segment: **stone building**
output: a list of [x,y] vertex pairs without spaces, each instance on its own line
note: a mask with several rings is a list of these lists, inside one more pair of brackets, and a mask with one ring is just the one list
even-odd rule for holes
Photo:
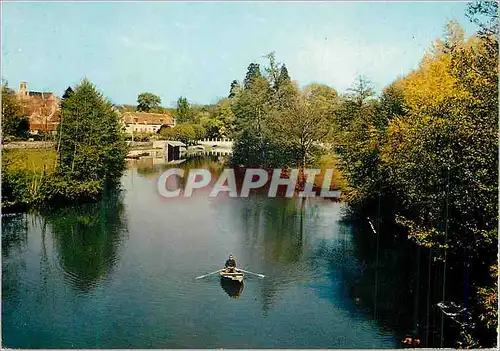
[[37,134],[40,132],[55,132],[60,121],[60,98],[53,92],[31,91],[27,89],[27,83],[21,81],[19,91],[15,94],[20,103],[22,109],[23,115],[28,117],[29,121],[29,131],[33,134]]
[[124,112],[123,115],[123,121],[125,125],[125,129],[126,133],[130,134],[137,133],[156,133],[163,127],[171,127],[175,126],[175,120],[173,116],[169,113],[161,113],[163,114],[140,112]]

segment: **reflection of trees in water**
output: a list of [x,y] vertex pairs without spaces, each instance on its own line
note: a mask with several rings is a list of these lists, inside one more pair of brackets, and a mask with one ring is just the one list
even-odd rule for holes
[[47,221],[51,228],[58,255],[59,262],[72,286],[84,292],[88,292],[111,271],[119,256],[119,248],[123,240],[123,235],[126,230],[126,225],[124,217],[124,207],[120,197],[116,194],[102,199],[99,203],[91,203],[59,210],[56,214],[46,215]]
[[177,176],[168,177],[166,184],[167,189],[172,190],[179,189],[185,189],[185,185],[188,177],[189,171],[193,169],[205,169],[210,172],[212,184],[216,181],[224,168],[223,164],[219,162],[217,156],[211,155],[193,155],[186,158],[184,162],[177,164],[153,164],[153,158],[134,160],[134,163],[130,163],[128,167],[135,168],[140,177],[158,177],[168,169],[173,168],[184,169],[184,176],[181,178]]
[[366,223],[353,222],[352,243],[345,246],[324,244],[318,248],[317,255],[325,258],[331,282],[341,282],[335,285],[342,295],[349,297],[356,309],[380,322],[381,329],[389,328],[402,338],[406,336],[418,337],[421,341],[421,346],[434,346],[435,332],[439,315],[435,305],[438,300],[440,277],[435,274],[435,265],[429,265],[429,252],[416,246],[404,238],[397,238],[387,233],[391,231],[381,228],[380,236],[374,235]]
[[245,240],[253,251],[259,247],[263,256],[265,264],[270,266],[283,265],[285,266],[299,261],[302,256],[304,240],[304,222],[315,218],[310,210],[315,210],[315,208],[306,204],[308,200],[297,199],[267,198],[260,196],[250,196],[248,199],[239,199],[243,204],[241,208],[242,212],[241,214],[245,226],[244,231],[246,235]]
[[2,299],[9,300],[15,304],[19,303],[18,296],[19,298],[21,280],[20,277],[22,272],[26,270],[26,264],[25,260],[26,256],[22,253],[27,249],[27,241],[28,229],[27,216],[24,214],[15,214],[17,215],[2,216]]
[[27,234],[28,228],[27,215],[23,214],[17,214],[13,215],[8,215],[2,216],[2,259],[8,259],[19,252],[22,248],[26,246],[27,242]]
[[283,289],[288,282],[295,281],[302,272],[298,267],[304,253],[304,245],[307,241],[306,223],[310,226],[317,218],[317,206],[311,206],[308,200],[292,198],[269,198],[261,196],[251,196],[246,199],[240,199],[241,207],[240,207],[244,225],[245,241],[248,251],[262,260],[262,268],[268,278],[262,281],[263,286],[262,290],[263,306],[264,311],[268,310],[275,299],[279,289]]
[[185,158],[183,163],[174,164],[165,163],[159,164],[155,164],[153,158],[146,158],[135,160],[128,163],[128,168],[135,168],[138,174],[143,176],[154,175],[158,175],[170,168],[179,168],[185,170],[185,175],[187,175],[190,169],[202,168],[207,169],[211,172],[213,177],[217,177],[224,167],[224,165],[219,161],[217,156],[211,155],[193,155]]
[[136,168],[138,174],[145,176],[153,174],[155,174],[162,165],[158,165],[153,163],[153,158],[140,158],[142,159],[133,160],[131,163],[130,160],[128,166],[132,168]]

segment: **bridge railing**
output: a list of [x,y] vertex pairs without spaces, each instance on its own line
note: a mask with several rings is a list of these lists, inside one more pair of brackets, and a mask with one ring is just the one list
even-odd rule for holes
[[199,142],[233,142],[233,139],[227,138],[206,138],[199,140]]

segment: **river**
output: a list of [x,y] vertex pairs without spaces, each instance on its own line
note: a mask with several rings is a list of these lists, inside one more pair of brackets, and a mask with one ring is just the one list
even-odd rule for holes
[[[415,281],[416,264],[414,248],[394,241],[380,243],[367,224],[344,219],[345,204],[321,199],[272,199],[259,194],[245,198],[211,198],[202,195],[167,200],[159,196],[156,181],[166,165],[144,166],[133,164],[127,170],[122,180],[123,191],[120,197],[107,199],[95,204],[63,209],[53,214],[21,214],[4,216],[2,222],[2,333],[4,347],[19,348],[397,348],[417,324],[418,312],[430,307],[425,295],[425,276]],[[239,265],[246,270],[266,274],[264,279],[247,274],[243,286],[232,289],[222,284],[216,274],[196,281],[196,276],[216,270],[223,264],[229,253],[233,253]],[[204,165],[207,161],[203,159],[175,166],[190,167]],[[427,345],[431,345],[435,337],[426,335]],[[414,286],[422,292],[415,297]],[[216,160],[209,163],[217,171]]]

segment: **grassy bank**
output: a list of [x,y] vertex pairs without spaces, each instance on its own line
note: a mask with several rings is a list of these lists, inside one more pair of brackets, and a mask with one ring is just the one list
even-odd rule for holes
[[57,158],[57,154],[55,150],[51,148],[31,149],[21,149],[23,148],[10,149],[4,148],[2,151],[2,168],[3,172],[10,172],[23,171],[35,173],[43,172],[45,168],[46,173],[52,173],[55,168]]
[[45,178],[50,177],[54,171],[56,163],[57,155],[56,151],[52,148],[31,149],[29,148],[2,148],[2,211],[7,212],[24,210],[34,202],[40,187]]
[[16,149],[2,149],[2,213],[23,211],[32,206],[42,206],[50,204],[62,204],[69,199],[77,201],[84,201],[96,199],[101,192],[103,184],[97,181],[79,182],[62,176],[55,173],[57,154],[53,148],[37,149]]

